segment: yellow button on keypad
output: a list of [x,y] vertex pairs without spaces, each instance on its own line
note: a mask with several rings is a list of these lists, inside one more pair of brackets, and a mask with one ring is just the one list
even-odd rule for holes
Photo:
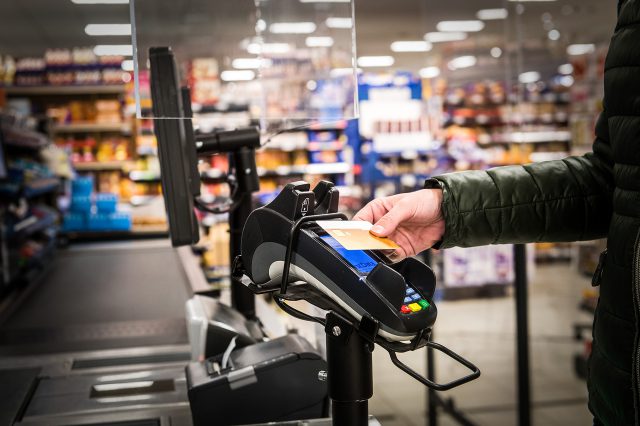
[[417,312],[422,310],[422,307],[417,303],[412,303],[408,305],[409,309],[411,309],[412,312]]

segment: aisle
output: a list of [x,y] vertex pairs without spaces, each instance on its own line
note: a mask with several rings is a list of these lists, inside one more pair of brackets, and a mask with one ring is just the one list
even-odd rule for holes
[[187,342],[183,305],[190,295],[189,285],[177,255],[166,240],[150,241],[74,246],[58,252],[46,275],[20,307],[0,328],[0,355],[28,355],[162,345],[183,344]]

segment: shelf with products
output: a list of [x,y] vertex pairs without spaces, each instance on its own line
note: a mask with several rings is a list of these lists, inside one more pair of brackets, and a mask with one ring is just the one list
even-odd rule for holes
[[36,269],[40,269],[54,248],[59,226],[58,196],[64,179],[69,177],[71,172],[68,166],[68,159],[62,151],[55,149],[46,135],[38,132],[38,120],[34,119],[29,109],[20,109],[19,113],[0,113],[0,121],[2,125],[0,133],[0,148],[3,154],[1,171],[4,175],[0,185],[0,258],[0,293],[4,297],[35,275]]
[[92,96],[99,95],[119,95],[125,92],[126,87],[124,83],[121,84],[111,85],[53,85],[31,86],[7,86],[3,88],[7,96],[13,97],[22,96],[59,96],[82,95]]

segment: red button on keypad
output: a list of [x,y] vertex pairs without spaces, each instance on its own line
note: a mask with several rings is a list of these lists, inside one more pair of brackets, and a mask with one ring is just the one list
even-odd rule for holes
[[408,306],[404,305],[401,308],[401,312],[405,314],[411,313],[412,312],[410,308]]

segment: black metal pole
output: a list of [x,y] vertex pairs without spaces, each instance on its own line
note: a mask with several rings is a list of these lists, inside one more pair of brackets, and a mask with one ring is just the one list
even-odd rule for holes
[[526,246],[522,244],[515,244],[514,249],[515,289],[516,319],[517,359],[518,413],[518,422],[519,426],[531,426],[531,421],[530,370],[529,365],[529,337],[528,314],[527,258],[526,253]]
[[[438,408],[436,391],[431,388],[427,388],[427,426],[437,426],[438,422],[437,411]],[[435,368],[434,349],[431,347],[427,347],[427,377],[430,381],[435,382]],[[433,330],[431,337],[433,340]]]
[[[252,196],[251,192],[241,192],[234,201],[238,204],[229,214],[230,244],[230,257],[231,261],[241,254],[241,242],[243,227],[249,215],[252,211]],[[245,316],[248,319],[255,319],[255,296],[246,286],[231,276],[231,298],[232,306]]]
[[372,345],[361,337],[349,323],[333,312],[327,314],[326,332],[329,396],[332,402],[332,417],[334,426],[368,426],[368,400],[373,396]]

